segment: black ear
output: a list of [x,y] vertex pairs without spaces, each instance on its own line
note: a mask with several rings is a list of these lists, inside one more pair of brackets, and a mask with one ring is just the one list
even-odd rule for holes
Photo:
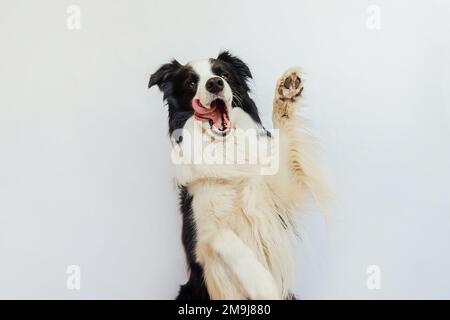
[[158,85],[159,89],[163,90],[166,83],[171,79],[175,72],[179,70],[180,67],[181,69],[181,64],[177,61],[176,60],[172,60],[171,62],[163,65],[154,73],[151,75],[148,86],[149,88],[155,85]]
[[233,66],[240,76],[246,79],[248,78],[252,78],[252,75],[248,66],[239,58],[231,54],[227,51],[223,51],[218,55],[217,59],[227,63]]

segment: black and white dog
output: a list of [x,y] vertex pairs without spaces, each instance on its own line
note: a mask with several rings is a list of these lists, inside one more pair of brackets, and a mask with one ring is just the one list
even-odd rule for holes
[[[183,219],[182,238],[190,273],[188,282],[180,288],[178,299],[289,299],[293,297],[290,290],[294,264],[293,253],[293,240],[295,216],[309,193],[316,198],[322,195],[322,186],[320,173],[311,155],[312,140],[305,128],[303,119],[296,112],[303,88],[299,70],[294,68],[286,71],[277,83],[273,107],[273,120],[274,130],[270,133],[263,128],[257,107],[249,95],[248,81],[252,76],[248,66],[240,59],[227,52],[221,52],[217,58],[195,61],[182,65],[175,60],[160,67],[150,78],[149,87],[157,85],[163,93],[169,109],[169,131],[174,149],[172,159],[175,163],[176,181],[179,186]],[[247,148],[250,140],[239,143],[241,136],[257,141],[257,147],[261,145],[261,141],[269,142],[269,166],[276,162],[275,170],[261,171],[261,162],[250,163],[249,159],[256,153],[257,148]],[[205,157],[196,159],[196,155],[205,153],[207,148],[215,160],[230,154],[234,155],[231,162],[205,161]],[[241,158],[241,162],[236,161],[236,156]]]

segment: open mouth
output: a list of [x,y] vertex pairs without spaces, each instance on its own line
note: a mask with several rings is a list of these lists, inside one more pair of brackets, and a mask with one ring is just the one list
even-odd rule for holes
[[212,131],[216,134],[220,136],[224,136],[228,134],[230,130],[230,125],[231,125],[226,105],[222,99],[219,98],[214,100],[210,103],[210,108],[207,108],[202,105],[199,99],[193,99],[192,104],[194,110],[194,114],[196,119],[201,121],[208,122]]

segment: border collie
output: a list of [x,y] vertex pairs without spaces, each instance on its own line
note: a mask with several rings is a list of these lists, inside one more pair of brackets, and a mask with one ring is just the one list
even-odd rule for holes
[[[217,58],[194,61],[184,65],[174,60],[161,66],[150,78],[149,88],[155,85],[159,87],[168,106],[169,130],[173,147],[172,159],[175,163],[175,177],[179,189],[183,219],[182,238],[189,270],[189,280],[180,288],[177,299],[292,299],[291,285],[294,267],[295,216],[310,194],[317,199],[322,192],[321,176],[311,152],[312,139],[305,128],[304,119],[296,113],[303,89],[303,84],[298,68],[288,69],[277,82],[273,106],[273,130],[269,132],[262,125],[258,110],[250,96],[248,82],[252,77],[249,67],[240,59],[226,51],[219,54]],[[262,148],[270,161],[259,161]],[[208,151],[213,161],[207,162],[205,155]],[[257,143],[254,148],[248,147],[252,141]],[[268,167],[275,170],[262,171]],[[226,161],[217,161],[226,157]]]

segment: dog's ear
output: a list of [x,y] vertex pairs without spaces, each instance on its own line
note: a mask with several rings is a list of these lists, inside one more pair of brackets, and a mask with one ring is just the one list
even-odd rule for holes
[[174,60],[171,61],[171,62],[163,65],[154,73],[151,76],[149,81],[148,88],[150,88],[155,85],[158,85],[159,89],[163,92],[166,85],[169,82],[173,76],[182,66],[178,61]]
[[246,79],[248,78],[252,78],[252,75],[249,68],[246,63],[245,63],[239,58],[231,54],[227,51],[223,51],[218,55],[217,60],[220,60],[229,64],[236,70],[241,77]]

